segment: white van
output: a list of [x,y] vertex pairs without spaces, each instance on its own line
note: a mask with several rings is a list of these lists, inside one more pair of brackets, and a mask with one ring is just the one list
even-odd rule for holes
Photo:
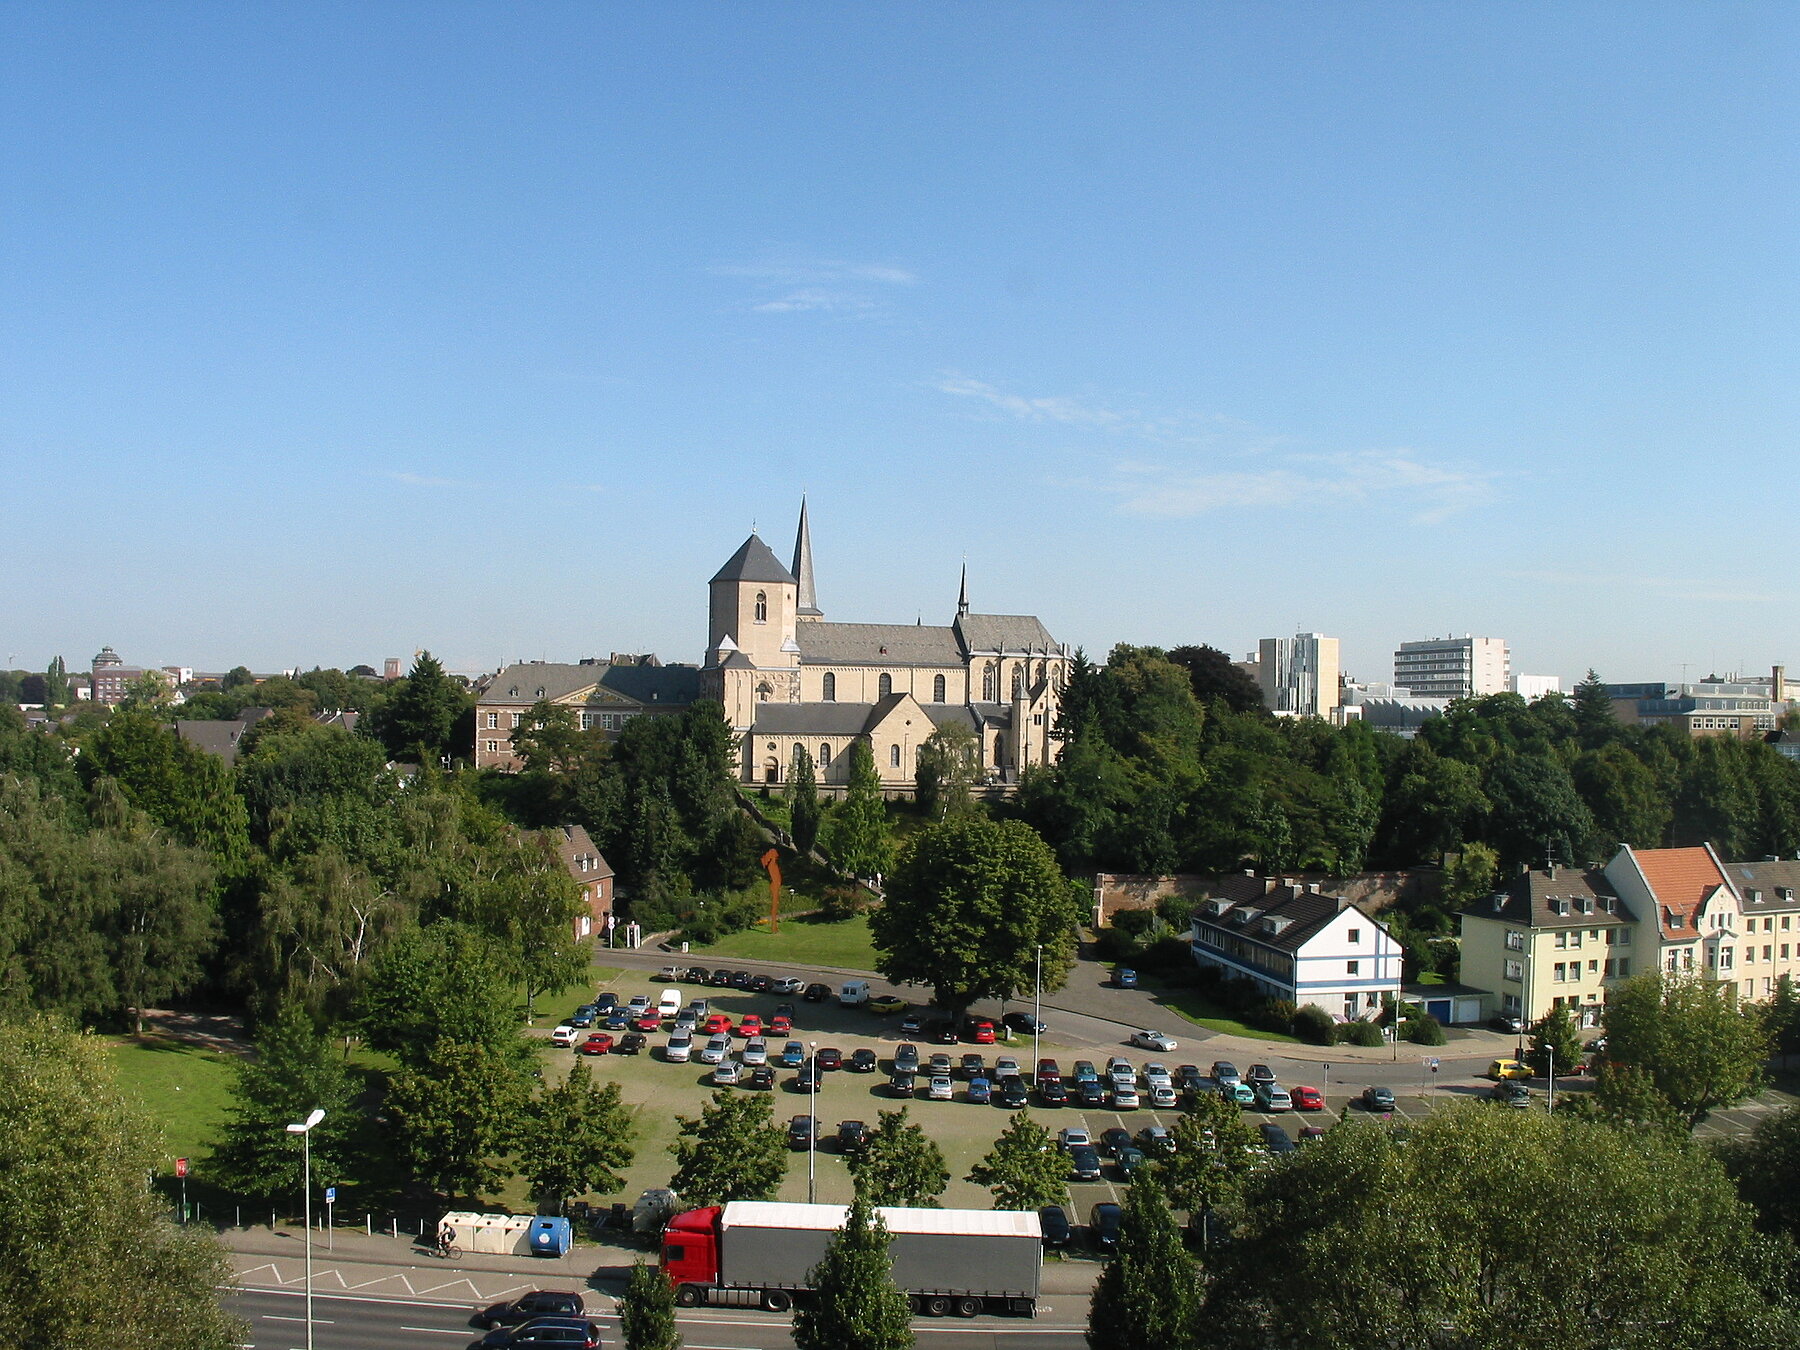
[[682,1009],[682,995],[678,989],[666,988],[659,995],[658,1014],[665,1019],[674,1018]]
[[870,996],[870,983],[864,980],[852,980],[844,983],[839,990],[839,1004],[844,1007],[859,1007],[867,1003]]

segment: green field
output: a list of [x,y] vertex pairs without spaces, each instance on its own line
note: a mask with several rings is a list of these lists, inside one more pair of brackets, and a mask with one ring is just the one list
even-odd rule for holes
[[1220,1033],[1279,1043],[1299,1044],[1298,1038],[1291,1035],[1267,1031],[1231,1017],[1227,1012],[1196,990],[1173,985],[1149,976],[1140,976],[1141,985],[1155,993],[1158,1002],[1189,1021]]
[[692,948],[690,955],[698,959],[728,957],[781,963],[788,962],[862,971],[874,970],[876,959],[865,916],[839,922],[820,922],[805,918],[783,920],[778,934],[770,935],[765,922],[751,929],[724,937],[712,946]]
[[233,1080],[231,1071],[232,1055],[155,1035],[110,1038],[112,1055],[121,1090],[127,1099],[145,1111],[160,1130],[169,1156],[201,1157],[207,1153],[226,1114]]

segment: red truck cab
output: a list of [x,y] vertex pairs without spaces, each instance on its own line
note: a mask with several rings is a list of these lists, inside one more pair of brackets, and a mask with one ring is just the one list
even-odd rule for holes
[[693,1306],[699,1299],[691,1286],[712,1286],[720,1279],[718,1221],[722,1208],[715,1206],[683,1212],[673,1217],[664,1229],[660,1258],[662,1270],[676,1290],[677,1300],[685,1306]]

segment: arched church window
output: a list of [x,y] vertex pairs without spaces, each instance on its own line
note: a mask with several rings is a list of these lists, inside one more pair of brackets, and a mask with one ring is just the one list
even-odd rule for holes
[[995,738],[993,755],[995,767],[1003,766],[1004,761],[1004,736],[998,733]]
[[879,697],[886,698],[892,694],[892,676],[885,673],[879,677],[878,685]]
[[823,700],[828,702],[836,700],[836,678],[834,673],[828,672],[823,676]]
[[797,766],[801,755],[805,752],[803,744],[797,742],[792,745],[792,752],[790,763]]
[[933,686],[933,701],[937,703],[946,702],[947,684],[945,675],[940,674],[934,677]]
[[996,702],[998,698],[998,671],[996,663],[990,661],[984,664],[982,680],[983,700],[987,702]]
[[897,744],[890,747],[890,766],[898,769],[901,765],[901,747]]
[[1011,690],[1011,697],[1015,699],[1021,697],[1023,690],[1023,681],[1024,669],[1022,664],[1015,667],[1012,673]]
[[762,623],[767,622],[767,597],[765,592],[759,591],[755,598],[755,622]]
[[764,761],[764,781],[769,784],[777,784],[781,781],[779,761],[775,757],[771,756]]
[[773,694],[772,686],[766,682],[762,682],[757,687],[757,693],[758,701],[769,701]]
[[818,758],[817,762],[820,768],[830,767],[832,752],[829,743],[822,743],[819,748]]

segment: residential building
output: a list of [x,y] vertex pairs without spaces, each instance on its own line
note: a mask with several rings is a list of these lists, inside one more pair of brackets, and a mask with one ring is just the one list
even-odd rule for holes
[[1606,685],[1617,719],[1626,724],[1675,726],[1690,736],[1730,735],[1745,739],[1763,737],[1776,729],[1777,702],[1771,695],[1771,687],[1784,684],[1777,669],[1777,679],[1734,680],[1711,677],[1691,684],[1659,682]]
[[1259,640],[1256,671],[1266,706],[1273,714],[1329,718],[1340,703],[1340,677],[1339,640],[1319,633],[1301,633],[1292,638],[1270,638]]
[[1778,753],[1791,760],[1800,761],[1800,731],[1789,729],[1769,732],[1765,737],[1765,743],[1769,745]]
[[107,645],[92,659],[89,697],[101,704],[115,706],[123,702],[129,694],[131,686],[149,674],[162,681],[173,690],[178,684],[176,678],[164,669],[128,666],[111,646]]
[[1508,649],[1504,639],[1465,636],[1402,643],[1395,653],[1394,683],[1400,690],[1415,696],[1450,699],[1483,696],[1508,691],[1511,673]]
[[1374,1015],[1386,1001],[1400,997],[1401,946],[1379,921],[1352,902],[1324,893],[1320,885],[1245,875],[1210,884],[1194,913],[1189,936],[1195,963],[1255,981],[1270,997],[1319,1006],[1339,1019],[1353,1020]]
[[1784,975],[1800,983],[1800,860],[1771,859],[1757,863],[1728,863],[1725,869],[1739,897],[1738,918],[1741,924],[1735,971],[1742,996],[1760,1001],[1771,999]]
[[775,785],[785,781],[797,751],[804,748],[814,761],[819,785],[827,792],[841,791],[848,779],[847,749],[856,739],[869,742],[885,790],[899,795],[912,791],[919,747],[941,726],[959,725],[973,735],[983,776],[995,787],[1010,787],[1023,769],[1052,762],[1057,748],[1052,734],[1073,659],[1035,616],[975,614],[969,602],[965,567],[954,620],[948,626],[827,622],[817,600],[807,510],[802,504],[791,567],[783,564],[754,532],[711,580],[706,659],[699,676],[702,696],[718,700],[741,741],[743,782]]
[[679,713],[699,697],[699,670],[693,665],[660,665],[653,656],[636,656],[627,665],[589,659],[573,664],[529,662],[506,666],[481,682],[476,693],[475,767],[517,771],[523,764],[512,752],[511,735],[531,706],[541,700],[573,709],[582,730],[599,729],[608,739],[615,737],[633,717]]
[[584,908],[575,918],[574,937],[578,940],[593,935],[605,936],[609,917],[613,914],[614,872],[582,826],[566,825],[550,832],[559,856],[581,892]]
[[1504,889],[1461,910],[1461,981],[1488,994],[1494,1012],[1535,1022],[1557,1006],[1569,1006],[1582,1026],[1597,1025],[1604,1008],[1606,988],[1614,982],[1655,967],[1656,944],[1638,940],[1637,911],[1623,901],[1603,870],[1554,867],[1521,872]]

